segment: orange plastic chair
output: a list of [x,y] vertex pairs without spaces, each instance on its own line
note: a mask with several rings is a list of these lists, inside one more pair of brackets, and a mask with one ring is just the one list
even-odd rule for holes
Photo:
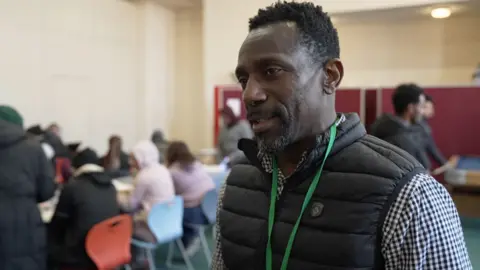
[[133,221],[130,215],[120,215],[101,222],[92,227],[88,233],[86,239],[86,249],[87,253],[99,270],[110,270],[123,265],[128,265],[131,260],[130,246],[133,227]]

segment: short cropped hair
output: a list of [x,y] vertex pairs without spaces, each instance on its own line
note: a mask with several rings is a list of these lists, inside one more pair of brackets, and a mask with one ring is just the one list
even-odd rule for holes
[[415,84],[402,84],[397,87],[392,97],[392,101],[394,108],[396,114],[399,115],[403,114],[407,109],[410,104],[418,104],[420,101],[420,96],[424,94],[424,92],[422,88]]
[[308,2],[296,3],[298,2],[278,2],[268,7],[259,10],[256,16],[249,20],[249,31],[251,31],[265,26],[281,22],[295,22],[300,32],[300,45],[304,45],[315,61],[324,65],[328,60],[340,57],[340,53],[339,40],[337,30],[333,25],[328,14],[323,11],[322,7]]

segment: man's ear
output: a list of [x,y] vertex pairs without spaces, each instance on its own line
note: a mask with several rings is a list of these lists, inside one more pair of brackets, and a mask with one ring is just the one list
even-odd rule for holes
[[335,58],[328,61],[324,67],[325,76],[324,81],[324,90],[328,95],[333,94],[342,81],[344,72],[343,65],[340,59]]

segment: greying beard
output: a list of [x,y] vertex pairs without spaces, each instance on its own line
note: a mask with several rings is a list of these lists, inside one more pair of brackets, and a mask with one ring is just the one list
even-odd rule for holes
[[[274,139],[268,140],[264,139],[266,138],[258,137],[254,138],[257,142],[259,153],[261,156],[266,154],[271,155],[275,155],[282,151],[289,145],[293,142],[294,133],[292,129],[294,126],[291,125],[287,126],[282,126],[282,134]],[[291,119],[288,123],[293,123]]]
[[276,138],[273,141],[269,142],[262,138],[256,138],[258,145],[259,152],[263,154],[272,154],[274,155],[282,151],[290,144],[290,140],[284,135],[281,136]]

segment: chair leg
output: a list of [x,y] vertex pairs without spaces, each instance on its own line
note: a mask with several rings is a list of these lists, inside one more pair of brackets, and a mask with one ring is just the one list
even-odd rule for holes
[[153,251],[155,250],[149,249],[147,251],[147,256],[149,268],[151,270],[156,270],[155,262],[153,256]]
[[193,266],[190,260],[190,259],[186,253],[185,248],[181,240],[182,239],[177,239],[176,242],[179,248],[186,265],[188,270],[194,270]]
[[169,269],[170,268],[172,267],[172,263],[174,252],[174,242],[170,242],[169,244],[167,256],[166,261],[166,265]]
[[205,256],[209,267],[210,267],[212,257],[210,249],[209,249],[207,240],[205,234],[205,228],[203,228],[199,231],[199,235],[202,246],[203,252]]

